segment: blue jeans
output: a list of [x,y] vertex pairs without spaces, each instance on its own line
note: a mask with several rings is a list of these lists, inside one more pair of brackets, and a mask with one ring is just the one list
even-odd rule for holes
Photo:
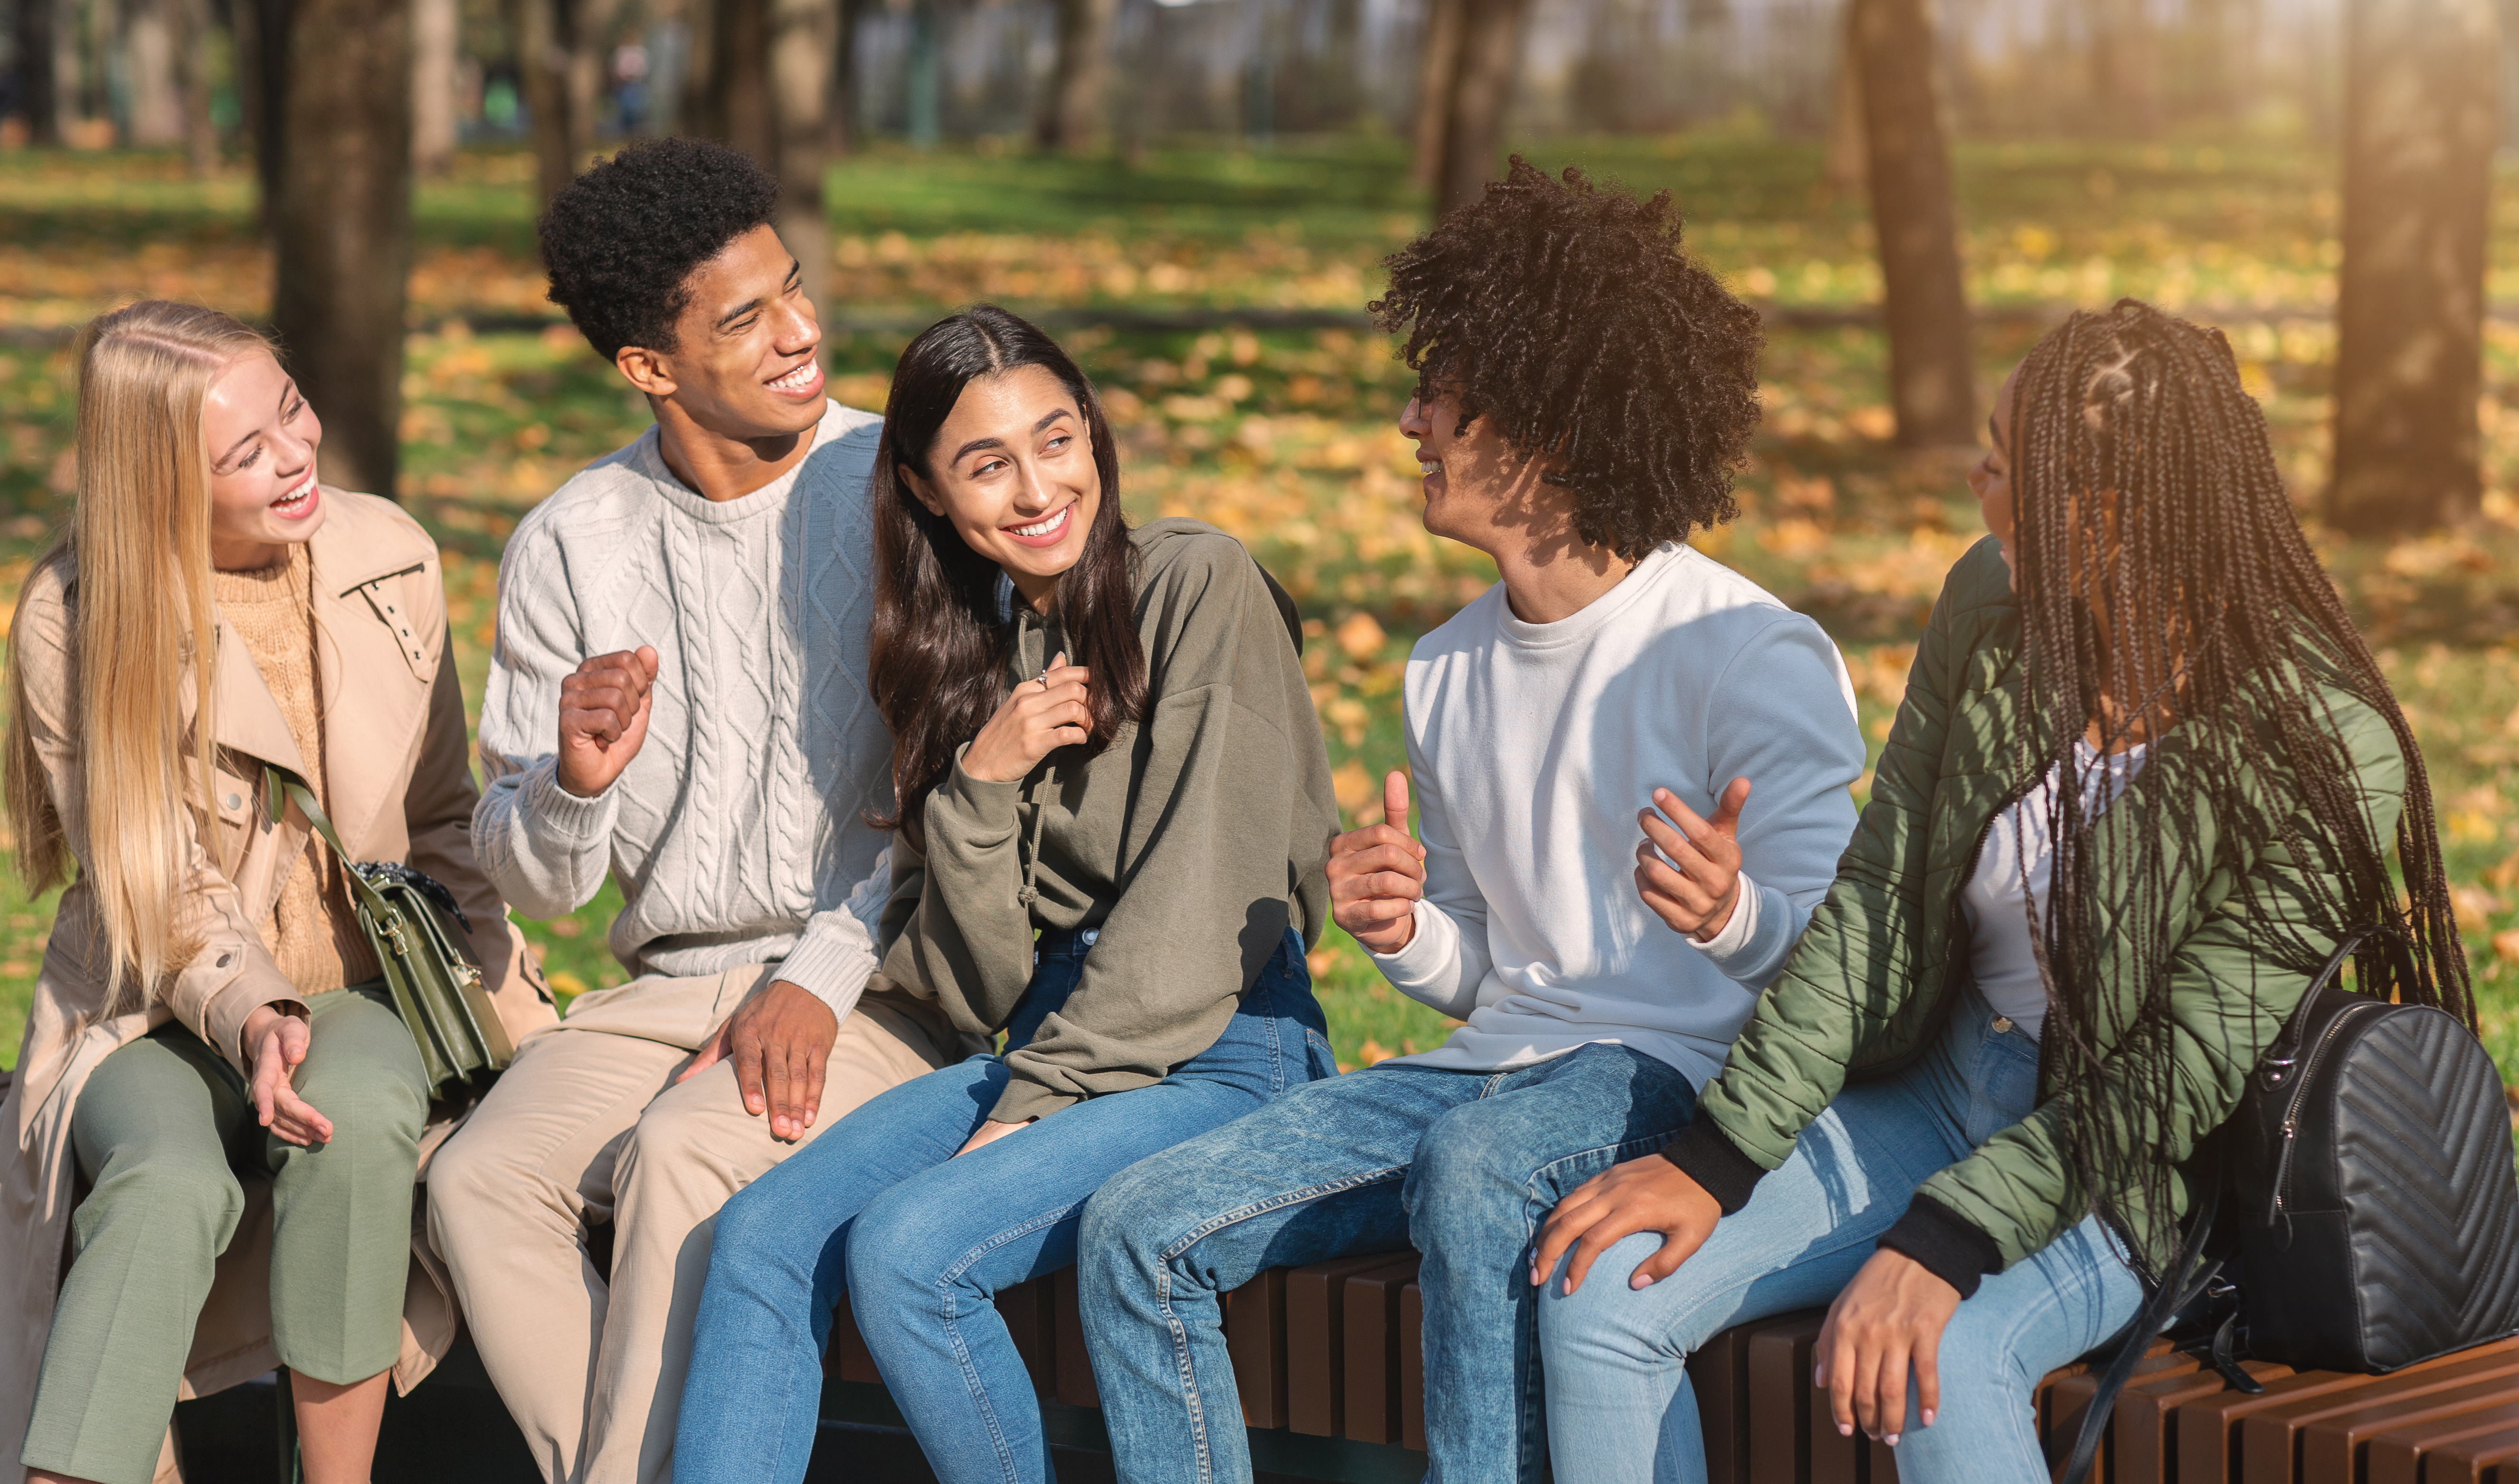
[[[999,1055],[980,1055],[882,1093],[730,1200],[719,1214],[676,1440],[676,1478],[685,1484],[803,1479],[816,1436],[824,1347],[843,1293],[886,1382],[942,1484],[1052,1478],[1034,1385],[992,1300],[997,1291],[1072,1265],[1083,1201],[1111,1175],[1156,1152],[1224,1123],[1335,1068],[1299,937],[1290,931],[1215,1044],[1155,1085],[1084,1101],[960,1158],[954,1154],[986,1119],[1009,1077]],[[1010,1046],[1020,1045],[1075,987],[1088,945],[1077,935],[1043,934],[1034,979],[1010,1025]]]
[[1247,1484],[1252,1472],[1217,1298],[1266,1268],[1415,1246],[1421,1251],[1430,1481],[1537,1480],[1545,1446],[1527,1252],[1538,1223],[1565,1193],[1613,1163],[1657,1147],[1691,1119],[1695,1089],[1676,1069],[1626,1047],[1595,1043],[1542,1063],[1497,1073],[1390,1065],[1300,1088],[1234,1123],[1147,1159],[1111,1179],[1087,1205],[1078,1270],[1082,1313],[1119,1477],[1147,1484]]
[[[1661,1244],[1657,1233],[1633,1236],[1605,1252],[1572,1297],[1549,1283],[1539,1313],[1556,1477],[1590,1484],[1697,1484],[1706,1478],[1701,1430],[1683,1364],[1695,1349],[1728,1327],[1829,1302],[1874,1253],[1876,1239],[1902,1214],[1918,1185],[2026,1114],[2035,1105],[2038,1044],[2019,1029],[1996,1030],[1992,1014],[1971,991],[1935,1048],[1899,1075],[1847,1088],[1800,1136],[1795,1151],[1674,1275],[1637,1292],[1626,1280]],[[2039,1253],[1985,1281],[1953,1317],[1939,1346],[1940,1409],[1930,1428],[1911,1414],[1896,1451],[1903,1484],[1995,1481],[2041,1484],[2048,1479],[2031,1400],[2038,1379],[2122,1331],[2142,1304],[2141,1286],[2097,1219],[2088,1217]]]

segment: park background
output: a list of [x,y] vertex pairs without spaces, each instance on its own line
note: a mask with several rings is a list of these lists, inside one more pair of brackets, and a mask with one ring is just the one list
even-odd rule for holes
[[[1413,380],[1363,318],[1387,254],[1500,169],[1506,149],[1677,198],[1691,249],[1767,315],[1763,426],[1740,482],[1741,519],[1694,542],[1823,622],[1845,652],[1876,759],[1941,576],[1981,530],[1963,479],[1994,382],[2065,311],[2136,294],[2228,330],[2301,510],[2423,739],[2491,1049],[2519,1079],[2519,188],[2513,0],[0,0],[0,598],[9,601],[74,497],[72,334],[87,317],[144,295],[208,302],[276,327],[328,429],[327,477],[397,495],[440,541],[466,702],[476,708],[492,646],[501,544],[538,499],[646,425],[647,411],[545,300],[531,231],[540,202],[573,168],[641,133],[705,131],[755,153],[786,183],[781,230],[809,266],[836,399],[879,409],[897,350],[938,313],[983,298],[1043,317],[1100,382],[1121,440],[1131,515],[1193,514],[1240,536],[1297,598],[1343,807],[1373,813],[1381,770],[1404,764],[1396,703],[1409,645],[1494,581],[1486,560],[1421,530],[1414,455],[1392,426]],[[1393,993],[1335,928],[1313,957],[1342,1064],[1431,1046],[1447,1023]],[[0,1066],[11,1065],[52,913],[10,881],[0,888]],[[602,942],[616,893],[564,919],[525,925],[564,993],[623,980]]]

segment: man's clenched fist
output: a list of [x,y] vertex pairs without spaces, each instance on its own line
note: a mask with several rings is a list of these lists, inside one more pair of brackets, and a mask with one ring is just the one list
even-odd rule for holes
[[652,686],[658,672],[659,656],[653,647],[643,645],[635,651],[619,651],[586,659],[561,684],[556,768],[559,784],[571,794],[590,799],[604,792],[619,776],[642,744],[649,721]]

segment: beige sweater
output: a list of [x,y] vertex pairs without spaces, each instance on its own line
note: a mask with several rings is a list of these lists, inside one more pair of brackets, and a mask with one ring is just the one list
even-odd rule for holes
[[[308,760],[308,783],[329,813],[331,807],[323,766],[325,721],[317,677],[311,595],[312,569],[301,545],[290,545],[282,563],[252,571],[215,573],[214,590],[220,614],[243,644],[280,708],[302,759]],[[300,991],[312,995],[375,980],[381,971],[357,922],[342,866],[318,835],[307,835],[303,869],[291,871],[269,918],[260,925],[261,936],[277,966]]]

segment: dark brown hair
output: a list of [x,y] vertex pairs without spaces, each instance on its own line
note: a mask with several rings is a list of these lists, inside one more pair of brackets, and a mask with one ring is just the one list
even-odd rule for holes
[[923,806],[950,767],[955,750],[978,733],[1006,694],[1012,626],[999,615],[999,566],[968,546],[949,519],[930,512],[903,483],[904,470],[932,479],[928,460],[939,432],[969,381],[1034,365],[1052,372],[1076,400],[1084,421],[1101,489],[1082,556],[1056,583],[1056,606],[1072,661],[1093,668],[1091,740],[1081,745],[1086,758],[1100,753],[1122,725],[1141,717],[1148,672],[1134,614],[1133,553],[1122,509],[1117,447],[1092,384],[1071,357],[1046,333],[1015,315],[984,303],[936,323],[905,348],[895,371],[871,478],[877,585],[870,663],[872,696],[893,732],[894,812],[869,822],[900,831],[923,850]]

